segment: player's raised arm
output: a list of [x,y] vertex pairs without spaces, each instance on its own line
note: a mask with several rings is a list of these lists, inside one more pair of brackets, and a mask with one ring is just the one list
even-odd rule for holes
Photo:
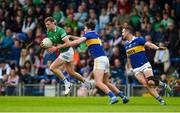
[[163,47],[159,47],[156,45],[150,42],[146,42],[145,45],[145,46],[150,48],[152,49],[159,50],[163,50],[167,48]]
[[79,37],[78,39],[70,42],[70,46],[75,46],[85,41],[87,39],[84,37]]

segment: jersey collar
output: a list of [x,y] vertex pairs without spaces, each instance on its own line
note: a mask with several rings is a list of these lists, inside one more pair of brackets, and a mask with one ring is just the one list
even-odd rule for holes
[[130,43],[137,38],[134,36],[133,36],[132,40],[128,41]]
[[94,32],[96,31],[88,31],[90,32],[86,32],[89,33]]
[[55,32],[56,32],[57,27],[56,25],[54,33]]

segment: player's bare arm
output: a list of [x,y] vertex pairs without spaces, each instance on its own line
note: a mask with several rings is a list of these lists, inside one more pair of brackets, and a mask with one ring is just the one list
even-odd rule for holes
[[126,54],[127,56],[127,63],[129,67],[129,68],[132,72],[132,66],[131,65],[129,56]]
[[85,41],[87,39],[84,37],[79,37],[78,39],[70,42],[70,46],[75,46]]
[[163,50],[167,48],[165,47],[159,47],[156,45],[150,42],[146,42],[145,45],[145,46],[150,48],[152,49],[159,50]]
[[69,35],[70,38],[74,40],[76,40],[80,38],[81,38],[81,37]]
[[51,54],[52,53],[56,51],[61,48],[65,48],[70,46],[69,36],[67,36],[63,38],[64,44],[59,44],[56,46],[52,46],[54,47],[48,48],[48,50]]

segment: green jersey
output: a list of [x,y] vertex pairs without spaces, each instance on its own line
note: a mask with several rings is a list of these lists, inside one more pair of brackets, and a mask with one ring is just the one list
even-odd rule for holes
[[[55,44],[64,44],[63,37],[64,39],[67,35],[66,31],[64,29],[60,27],[56,26],[56,28],[54,32],[50,31],[47,32],[47,35],[50,40]],[[68,48],[62,48],[58,50],[62,53],[67,51],[70,47],[66,47]]]

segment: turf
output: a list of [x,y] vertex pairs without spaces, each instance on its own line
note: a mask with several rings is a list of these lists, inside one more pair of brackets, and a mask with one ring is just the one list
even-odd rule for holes
[[0,112],[180,112],[180,99],[179,97],[173,98],[174,97],[168,98],[164,98],[168,105],[164,106],[160,105],[156,100],[150,97],[132,97],[130,98],[130,102],[127,104],[123,104],[120,100],[119,103],[113,105],[109,105],[108,102],[109,101],[107,97],[0,97]]

